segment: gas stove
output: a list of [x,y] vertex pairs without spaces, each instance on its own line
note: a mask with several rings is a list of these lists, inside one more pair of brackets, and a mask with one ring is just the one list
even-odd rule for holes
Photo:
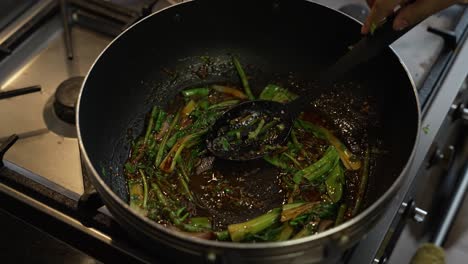
[[[112,218],[89,183],[82,168],[74,121],[74,105],[81,82],[94,61],[111,40],[128,27],[146,15],[181,1],[169,0],[59,0],[3,1],[0,5],[0,125],[0,158],[0,201],[0,213],[24,222],[66,244],[70,249],[97,260],[106,262],[110,261],[155,262],[171,258],[163,253],[155,254],[143,251],[139,246],[129,239]],[[468,28],[468,11],[465,6],[454,6],[425,20],[392,46],[408,69],[417,87],[423,119],[423,130],[410,173],[386,214],[369,235],[343,257],[343,263],[383,263],[389,258],[407,219],[424,220],[425,212],[416,206],[418,193],[425,188],[419,183],[431,171],[450,160],[466,160],[466,156],[454,155],[453,143],[441,140],[460,135],[468,115],[465,105],[468,97],[464,84],[468,71]],[[365,17],[366,9],[360,8],[364,1],[352,0],[335,1],[317,0],[318,2],[347,13],[359,19]],[[430,222],[437,227],[451,219],[439,219]],[[433,236],[444,236],[434,231]],[[11,10],[3,15],[4,10]]]

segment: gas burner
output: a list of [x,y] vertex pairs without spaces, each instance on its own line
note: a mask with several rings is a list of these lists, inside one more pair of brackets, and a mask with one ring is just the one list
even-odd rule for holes
[[75,124],[75,108],[79,92],[84,79],[84,77],[78,76],[76,77],[72,77],[62,82],[58,87],[55,93],[55,100],[53,106],[55,113],[61,120],[71,124]]
[[46,103],[43,114],[44,120],[49,130],[57,134],[65,137],[76,138],[77,136],[75,124],[75,108],[78,96],[84,77],[76,76],[77,77],[72,77],[62,82],[58,87],[54,95]]

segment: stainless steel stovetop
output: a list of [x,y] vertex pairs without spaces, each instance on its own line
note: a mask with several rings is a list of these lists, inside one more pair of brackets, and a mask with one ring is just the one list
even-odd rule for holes
[[[15,132],[21,138],[8,152],[4,159],[44,177],[78,194],[83,194],[83,186],[79,152],[76,136],[75,127],[57,118],[51,108],[54,98],[54,94],[59,84],[70,77],[79,76],[85,76],[96,58],[111,41],[112,37],[78,26],[72,27],[71,31],[74,54],[73,60],[68,60],[65,45],[61,18],[58,14],[39,29],[29,40],[16,49],[12,55],[0,62],[0,92],[40,84],[43,90],[39,93],[30,94],[0,101],[0,124],[9,124],[0,126],[0,142]],[[177,1],[159,1],[154,10],[160,9]],[[0,44],[8,32],[8,28],[0,34]],[[52,0],[41,1],[36,5],[44,5]],[[138,2],[134,0],[121,1],[114,2]],[[30,15],[25,12],[24,17]]]
[[[64,30],[61,16],[57,11],[26,40],[16,47],[10,55],[0,61],[0,92],[36,85],[43,87],[41,92],[0,100],[0,143],[13,133],[21,137],[5,155],[4,159],[7,167],[29,171],[59,186],[78,197],[84,192],[83,181],[78,145],[74,126],[59,119],[52,109],[55,92],[60,83],[71,77],[85,75],[99,54],[109,43],[113,37],[75,24],[70,28],[74,57],[72,61],[67,58],[67,51],[64,39]],[[392,46],[408,69],[418,89],[422,87],[429,71],[443,49],[444,41],[441,37],[427,31],[428,26],[451,30],[465,9],[461,6],[455,6],[427,19]],[[434,110],[442,113],[434,115],[440,119],[423,124],[431,129],[421,137],[424,154],[415,158],[420,167],[426,155],[430,144],[437,133],[451,102],[456,95],[456,90],[446,94],[447,98],[438,98],[445,102],[444,109]],[[7,39],[15,29],[21,26],[21,22],[33,15],[40,8],[54,1],[44,0],[36,3],[0,32],[0,45]],[[316,2],[338,9],[350,4],[363,4],[364,1],[354,0],[333,1],[316,0]],[[159,0],[152,10],[155,11],[180,1],[168,0]],[[136,0],[120,0],[114,1],[132,6]],[[458,51],[468,57],[467,45]],[[419,166],[412,168],[412,173],[416,174]],[[452,84],[461,86],[458,79]],[[398,205],[403,198],[403,193],[399,198]],[[74,12],[70,19],[76,19]]]

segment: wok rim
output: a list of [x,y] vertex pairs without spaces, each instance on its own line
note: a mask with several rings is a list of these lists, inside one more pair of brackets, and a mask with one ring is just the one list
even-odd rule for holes
[[[421,122],[421,112],[419,99],[414,81],[407,67],[399,56],[391,46],[388,47],[399,63],[403,68],[411,85],[415,102],[417,115],[417,126],[415,138],[410,155],[398,176],[386,192],[363,211],[351,219],[337,226],[322,232],[302,238],[277,242],[246,243],[210,240],[191,237],[165,227],[136,212],[111,189],[94,167],[89,158],[85,147],[83,143],[81,132],[80,117],[81,99],[89,77],[95,66],[101,59],[111,46],[129,31],[144,21],[168,9],[181,5],[190,4],[196,0],[189,0],[166,7],[143,18],[123,31],[106,46],[95,60],[86,75],[81,87],[77,101],[76,114],[77,134],[80,151],[85,164],[90,171],[91,180],[98,184],[114,202],[132,216],[149,227],[186,242],[193,243],[210,248],[220,248],[232,250],[239,249],[247,249],[251,250],[280,248],[298,245],[303,245],[313,241],[317,243],[331,237],[336,234],[343,233],[347,230],[358,224],[367,218],[372,217],[372,213],[380,206],[392,198],[391,196],[395,193],[402,183],[413,161],[418,143],[420,138]],[[360,21],[341,11],[313,1],[314,0],[302,0],[343,15],[362,25]]]

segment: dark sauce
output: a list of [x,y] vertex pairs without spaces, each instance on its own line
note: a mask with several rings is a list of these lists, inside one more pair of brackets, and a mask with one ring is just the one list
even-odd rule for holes
[[[183,232],[184,224],[190,224],[190,218],[207,217],[211,224],[211,232],[222,231],[232,224],[241,223],[266,213],[275,208],[281,208],[284,204],[301,202],[330,204],[325,182],[304,181],[295,184],[293,175],[317,162],[323,157],[330,145],[328,141],[309,132],[302,128],[294,129],[291,136],[296,138],[272,150],[266,158],[249,161],[229,161],[215,158],[206,148],[203,133],[198,136],[199,131],[207,131],[222,114],[245,99],[236,98],[231,95],[210,90],[209,95],[185,97],[178,95],[165,111],[167,115],[156,132],[151,130],[148,137],[143,136],[134,142],[124,171],[129,182],[130,204],[143,214],[159,223]],[[359,188],[361,169],[356,171],[345,170],[344,174],[346,179],[342,199],[332,208],[330,213],[311,220],[315,226],[322,220],[331,221],[336,217],[337,207],[341,204],[346,204],[348,209],[345,220],[353,216],[351,214]],[[335,124],[318,111],[311,110],[303,113],[300,119],[322,127],[334,134],[340,135],[340,131]],[[268,116],[252,116],[248,113],[237,117],[220,136],[230,131],[241,128],[252,119],[262,120],[266,123],[271,121]],[[273,127],[272,135],[266,134],[266,143],[273,137],[280,122]],[[214,107],[226,101],[238,101],[230,105],[221,107]],[[308,224],[304,222],[295,227],[295,233]],[[248,127],[247,136],[256,125]],[[159,151],[161,145],[166,146],[163,152]],[[230,144],[228,151],[235,151]],[[224,148],[222,143],[216,146]],[[363,155],[356,155],[361,159]]]

